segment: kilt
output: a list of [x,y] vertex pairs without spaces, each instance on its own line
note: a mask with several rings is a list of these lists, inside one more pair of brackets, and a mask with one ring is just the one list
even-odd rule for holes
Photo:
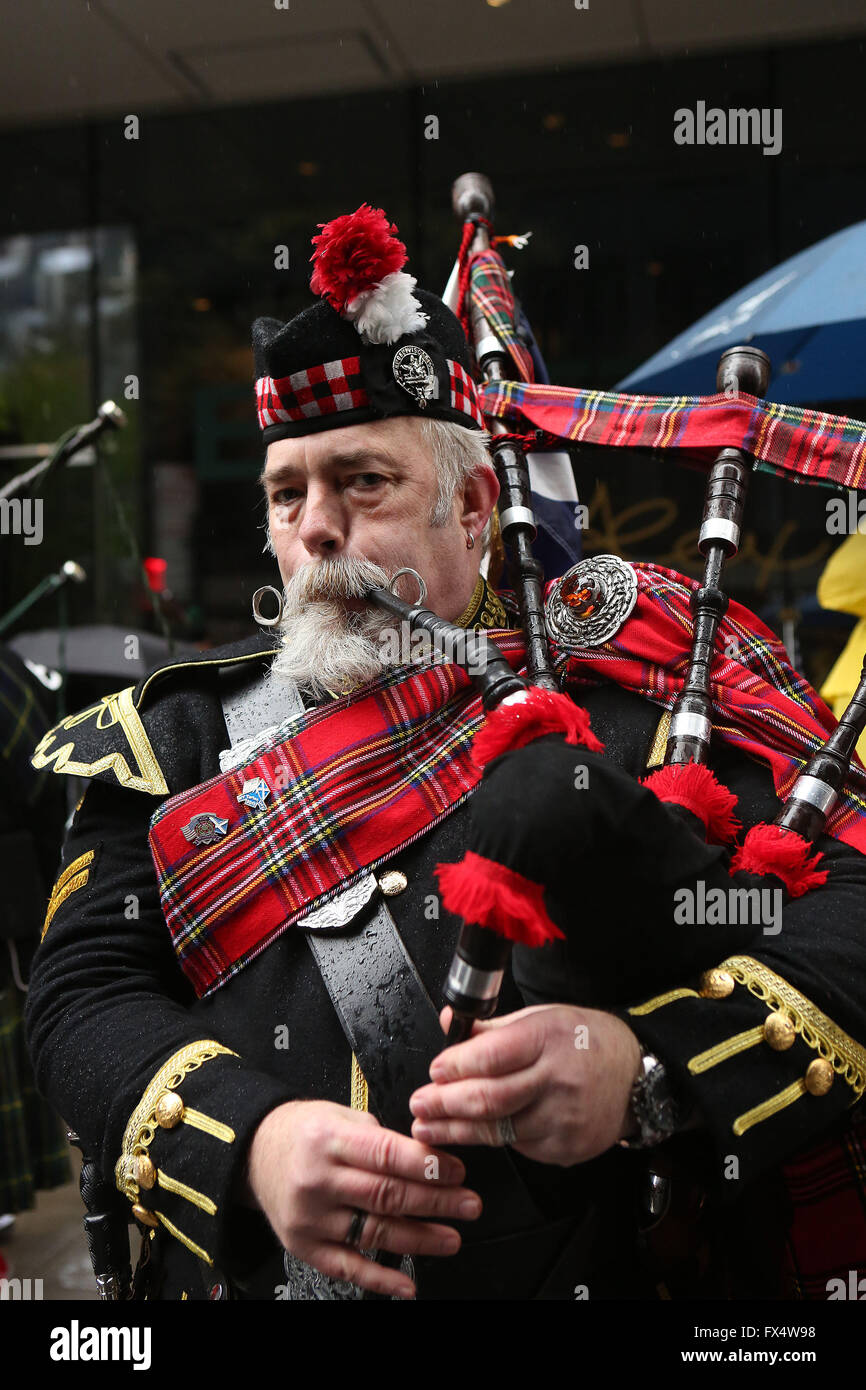
[[831,1280],[841,1280],[846,1288],[866,1274],[866,1115],[858,1105],[859,1115],[852,1115],[839,1131],[784,1165],[783,1172],[794,1209],[787,1250],[787,1273],[791,1298],[827,1299]]

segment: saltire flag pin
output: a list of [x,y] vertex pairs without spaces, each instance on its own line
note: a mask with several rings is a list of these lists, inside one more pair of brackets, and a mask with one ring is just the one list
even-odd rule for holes
[[238,802],[254,810],[259,810],[263,809],[266,801],[270,794],[270,789],[262,777],[245,779],[241,793],[236,798]]

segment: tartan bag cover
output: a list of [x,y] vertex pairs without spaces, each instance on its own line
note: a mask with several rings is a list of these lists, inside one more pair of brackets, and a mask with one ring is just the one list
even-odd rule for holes
[[509,353],[519,376],[523,382],[534,382],[535,376],[531,353],[517,333],[515,303],[509,275],[501,256],[493,248],[473,256],[470,269],[469,294],[475,307],[479,309]]
[[[201,998],[228,980],[289,926],[424,833],[469,796],[482,775],[470,759],[471,742],[484,717],[480,700],[464,671],[449,662],[397,668],[358,691],[298,716],[285,740],[258,754],[247,764],[166,799],[151,820],[150,844],[164,914],[180,964]],[[716,734],[769,763],[778,794],[787,795],[801,766],[836,724],[831,712],[789,664],[782,645],[754,615],[734,602],[722,621],[711,689]],[[594,684],[607,679],[670,709],[682,685],[691,633],[689,596],[698,583],[659,566],[634,564],[639,589],[636,608],[615,638],[599,647],[558,652],[555,666],[566,682]],[[852,764],[851,777],[827,830],[866,853],[866,772]],[[200,816],[225,821],[224,833],[205,846],[184,835]],[[238,801],[246,779],[263,778],[271,793],[264,806],[255,810]],[[520,668],[525,650],[521,633],[491,633],[515,670]],[[725,647],[739,651],[736,659],[723,655]]]

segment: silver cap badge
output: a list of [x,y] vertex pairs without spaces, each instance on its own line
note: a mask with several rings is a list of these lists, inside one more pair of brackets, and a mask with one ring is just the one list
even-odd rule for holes
[[410,395],[423,411],[429,401],[439,397],[439,385],[432,359],[424,349],[411,345],[405,345],[396,352],[392,361],[392,371],[397,384]]

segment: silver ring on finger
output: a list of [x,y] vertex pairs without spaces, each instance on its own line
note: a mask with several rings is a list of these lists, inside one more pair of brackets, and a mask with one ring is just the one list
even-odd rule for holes
[[361,1234],[368,1214],[360,1209],[353,1209],[353,1213],[352,1218],[344,1244],[356,1248],[360,1248],[361,1238]]
[[517,1139],[514,1123],[511,1116],[506,1116],[496,1120],[496,1130],[502,1146],[508,1146],[514,1144]]

